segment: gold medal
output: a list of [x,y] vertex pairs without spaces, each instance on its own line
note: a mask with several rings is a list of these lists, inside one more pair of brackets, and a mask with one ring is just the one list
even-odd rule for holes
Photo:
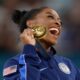
[[46,33],[46,28],[43,26],[34,26],[33,29],[34,35],[36,38],[40,38],[44,36]]

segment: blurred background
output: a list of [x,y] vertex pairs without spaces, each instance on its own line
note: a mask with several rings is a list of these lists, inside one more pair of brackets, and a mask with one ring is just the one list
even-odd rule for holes
[[58,54],[61,55],[65,56],[71,59],[74,63],[75,64],[76,64],[79,69],[80,67],[80,61],[79,63],[80,59],[80,0],[0,0],[0,80],[4,80],[2,78],[2,72],[3,66],[6,61],[6,60],[15,55],[19,53],[22,49],[23,48],[23,44],[19,41],[19,34],[20,34],[18,26],[11,20],[11,16],[15,9],[22,10],[29,10],[35,8],[41,7],[42,6],[46,6],[50,7],[54,9],[60,14],[63,24],[62,28],[62,32],[58,40],[58,42],[55,46],[55,50],[56,49]]

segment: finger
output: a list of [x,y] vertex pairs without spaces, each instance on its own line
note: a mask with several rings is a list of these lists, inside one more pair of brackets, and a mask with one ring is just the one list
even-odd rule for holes
[[33,33],[31,29],[25,29],[23,33],[21,34],[23,34],[25,38],[32,39],[34,39],[34,37]]
[[31,29],[27,29],[26,31],[25,29],[25,35],[28,34],[26,35],[32,38],[34,38],[34,37],[33,33]]
[[28,33],[29,35],[33,35],[33,33],[31,29],[28,29]]
[[23,38],[23,34],[20,34],[20,38]]
[[24,35],[22,33],[20,36],[20,40],[23,41],[24,41]]

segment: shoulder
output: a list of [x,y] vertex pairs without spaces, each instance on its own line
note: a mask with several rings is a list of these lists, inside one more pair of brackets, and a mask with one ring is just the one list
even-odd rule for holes
[[68,63],[72,63],[72,61],[68,58],[63,56],[57,55],[55,55],[54,58],[57,62],[63,62]]
[[11,66],[15,64],[18,64],[18,60],[20,55],[16,55],[18,56],[13,57],[6,61],[4,67]]
[[56,55],[55,54],[54,59],[57,63],[59,68],[64,72],[68,74],[69,72],[69,74],[72,73],[70,74],[76,78],[76,80],[80,80],[80,69],[78,69],[78,67],[68,58],[61,56]]
[[7,61],[6,62],[4,65],[3,70],[3,76],[7,76],[12,74],[17,73],[18,68],[19,66],[19,62],[18,61],[19,55],[16,56],[11,58]]
[[56,55],[55,54],[54,58],[58,65],[62,65],[68,67],[72,72],[76,72],[78,68],[76,66],[70,59],[62,56]]

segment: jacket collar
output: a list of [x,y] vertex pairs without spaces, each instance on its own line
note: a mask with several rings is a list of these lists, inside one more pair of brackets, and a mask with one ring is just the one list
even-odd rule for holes
[[51,59],[56,53],[56,49],[55,51],[54,47],[52,47],[51,45],[50,50],[48,53],[38,42],[36,45],[36,49],[39,57],[47,60]]

